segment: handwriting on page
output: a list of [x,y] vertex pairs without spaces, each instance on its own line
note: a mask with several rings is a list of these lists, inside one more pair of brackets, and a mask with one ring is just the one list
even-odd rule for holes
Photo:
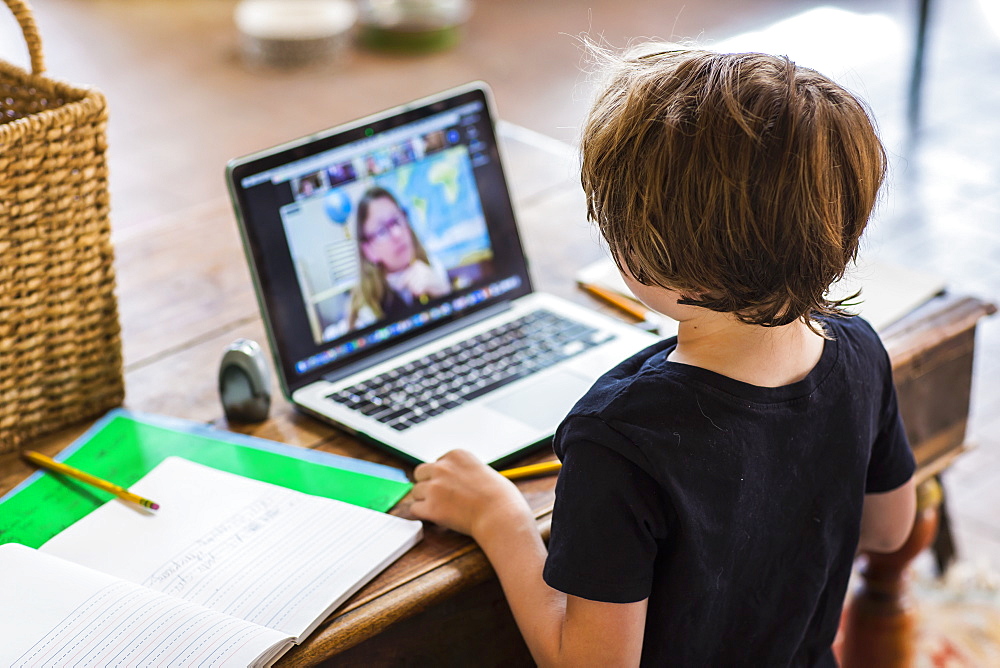
[[195,606],[182,600],[161,596],[130,583],[119,582],[107,586],[85,601],[15,662],[13,666],[63,666],[76,668],[87,666],[203,666],[208,659],[228,656],[233,666],[247,665],[281,636],[272,631]]
[[329,604],[330,588],[335,586],[342,567],[379,540],[385,532],[370,525],[370,511],[343,504],[343,512],[331,513],[330,501],[274,487],[175,554],[155,570],[142,584],[146,587],[273,628],[282,628],[286,617],[298,606],[313,599]]

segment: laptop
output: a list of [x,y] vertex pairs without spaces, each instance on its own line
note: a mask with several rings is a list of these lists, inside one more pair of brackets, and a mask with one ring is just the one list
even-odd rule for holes
[[559,422],[602,372],[656,340],[653,335],[572,302],[533,290],[498,149],[490,91],[484,83],[476,82],[229,162],[227,181],[283,393],[297,409],[329,422],[413,462],[433,461],[451,449],[466,448],[486,463],[499,466],[550,440]]

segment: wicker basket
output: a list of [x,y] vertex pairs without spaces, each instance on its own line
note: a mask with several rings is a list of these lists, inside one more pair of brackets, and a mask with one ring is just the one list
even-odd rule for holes
[[28,47],[31,72],[0,61],[0,453],[13,450],[26,440],[94,416],[122,402],[124,394],[120,332],[114,288],[113,250],[111,246],[105,133],[107,116],[105,98],[97,90],[72,86],[45,77],[41,43],[30,8],[21,0],[4,0],[21,27]]

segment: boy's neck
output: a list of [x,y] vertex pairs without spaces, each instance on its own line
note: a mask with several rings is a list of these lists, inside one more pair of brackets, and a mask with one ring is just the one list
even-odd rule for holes
[[740,381],[763,387],[777,387],[793,383],[804,378],[815,366],[822,355],[825,339],[811,330],[803,320],[780,327],[765,327],[741,323],[733,314],[715,312],[701,307],[680,303],[681,293],[674,289],[639,282],[624,268],[622,278],[635,297],[652,309],[678,321],[678,345],[669,357],[670,361],[701,367]]
[[700,367],[749,384],[766,387],[778,387],[802,380],[816,366],[823,352],[825,340],[810,329],[805,322],[799,321],[780,327],[764,327],[742,323],[731,315],[699,309],[700,313],[679,323],[677,348],[668,356],[670,361]]

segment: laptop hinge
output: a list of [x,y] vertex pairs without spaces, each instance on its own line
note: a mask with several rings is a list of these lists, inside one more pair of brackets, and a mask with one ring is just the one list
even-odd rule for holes
[[429,343],[481,321],[499,314],[511,308],[511,302],[503,302],[488,307],[436,328],[432,331],[425,333],[376,353],[324,375],[323,379],[329,382],[334,382]]

